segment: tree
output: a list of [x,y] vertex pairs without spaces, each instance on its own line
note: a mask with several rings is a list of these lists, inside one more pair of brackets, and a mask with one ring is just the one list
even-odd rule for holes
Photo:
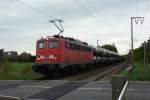
[[22,52],[19,56],[19,62],[34,62],[35,56],[33,56],[29,53],[25,52]]
[[113,51],[117,53],[118,53],[118,51],[115,45],[113,44],[114,45],[108,44],[106,44],[102,46],[101,47],[108,50]]
[[[141,46],[135,49],[134,50],[134,60],[139,62],[143,62],[144,54],[144,43],[142,43]],[[150,38],[149,38],[146,43],[146,56],[148,59],[150,63]]]

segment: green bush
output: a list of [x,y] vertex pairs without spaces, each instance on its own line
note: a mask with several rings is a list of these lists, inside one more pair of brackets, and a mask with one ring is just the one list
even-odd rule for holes
[[12,63],[8,60],[4,60],[3,64],[2,73],[3,74],[9,74],[10,69],[12,65]]
[[24,67],[21,72],[22,75],[27,75],[32,74],[32,66],[28,64],[26,64],[28,65]]
[[129,75],[128,75],[128,71],[126,70],[125,70],[121,73],[124,74],[126,76],[130,76],[129,77],[129,80],[137,81],[135,80],[144,81],[150,81],[150,65],[148,65],[146,69],[145,69],[143,64],[138,62],[139,63],[135,63],[135,67],[134,68]]
[[42,75],[34,73],[32,70],[32,63],[24,63],[12,62],[12,63],[9,61],[5,61],[5,68],[4,66],[1,70],[0,68],[0,71],[2,71],[0,74],[0,80],[27,80],[36,79],[40,77],[42,77]]

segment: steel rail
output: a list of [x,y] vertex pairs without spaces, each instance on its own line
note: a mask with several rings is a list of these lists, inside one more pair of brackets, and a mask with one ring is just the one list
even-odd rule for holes
[[125,63],[118,65],[110,69],[105,71],[105,70],[102,72],[98,72],[100,71],[90,74],[87,75],[76,79],[76,81],[83,80],[85,80],[98,74],[99,74],[101,75],[96,78],[92,79],[92,81],[97,81],[105,77],[111,73],[115,71],[118,71],[118,69],[120,70],[125,67],[119,67],[122,66],[127,66],[126,63]]

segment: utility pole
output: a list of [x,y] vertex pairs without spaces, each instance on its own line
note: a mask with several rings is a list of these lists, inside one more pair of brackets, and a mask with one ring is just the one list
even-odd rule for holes
[[3,63],[4,55],[4,49],[0,49],[0,64]]
[[99,45],[98,44],[99,39],[98,41],[97,39],[97,49]]
[[144,41],[144,70],[146,74],[147,70],[147,57],[146,50],[147,52],[146,48],[147,49],[146,41]]
[[[148,53],[150,50],[150,36],[147,43],[147,51]],[[147,66],[149,63],[149,55],[150,57],[149,52],[147,55]]]
[[134,53],[133,49],[134,51],[133,41],[134,37],[133,39],[133,19],[137,25],[138,24],[140,20],[141,25],[142,23],[143,25],[144,17],[131,17],[131,61],[133,69],[134,67]]

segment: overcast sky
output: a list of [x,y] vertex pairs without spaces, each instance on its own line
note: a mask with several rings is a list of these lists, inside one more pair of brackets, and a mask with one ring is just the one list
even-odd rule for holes
[[[59,18],[64,20],[63,26],[65,30],[63,34],[65,36],[73,37],[84,41],[88,42],[88,44],[96,46],[96,40],[99,39],[99,45],[110,44],[114,43],[118,49],[120,54],[127,53],[130,47],[130,16],[144,16],[145,18],[143,25],[139,24],[137,26],[134,22],[134,44],[135,48],[139,46],[144,40],[148,39],[150,32],[150,0],[138,0],[139,4],[137,6],[137,0],[19,0],[34,8],[35,10],[20,3],[15,0],[0,0],[0,48],[4,48],[6,52],[7,51],[12,50],[16,50],[20,53],[24,51],[35,54],[35,48],[36,40],[42,37],[51,36],[58,33],[58,31],[53,24],[49,23],[48,21],[54,18]],[[81,7],[77,1],[83,6]],[[40,11],[40,13],[34,10]]]

